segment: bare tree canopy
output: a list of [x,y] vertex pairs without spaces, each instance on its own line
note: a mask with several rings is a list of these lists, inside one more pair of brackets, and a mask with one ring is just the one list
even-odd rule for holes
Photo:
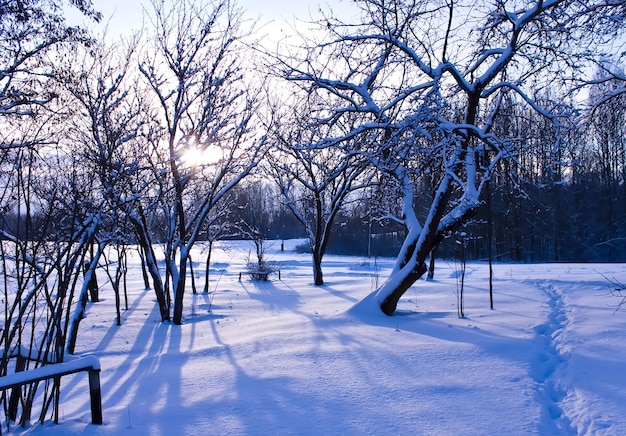
[[[322,101],[314,113],[319,123],[332,125],[344,122],[350,116],[360,121],[351,120],[352,129],[345,134],[324,138],[312,146],[320,148],[362,137],[363,151],[380,171],[396,178],[404,188],[404,206],[401,218],[408,230],[396,267],[387,281],[367,301],[375,301],[388,316],[394,312],[399,298],[426,270],[427,257],[446,235],[475,214],[481,203],[481,194],[495,167],[503,160],[514,160],[518,148],[523,144],[504,127],[503,108],[505,103],[526,106],[549,122],[553,139],[552,153],[558,153],[566,126],[565,119],[574,113],[572,106],[554,95],[563,95],[567,85],[573,83],[591,54],[603,44],[605,34],[585,32],[585,26],[597,26],[608,21],[614,23],[613,32],[622,31],[622,21],[611,21],[610,13],[617,20],[621,6],[606,2],[550,1],[515,2],[497,1],[477,4],[469,1],[385,1],[366,0],[359,2],[363,14],[358,24],[347,23],[328,17],[319,24],[328,31],[326,39],[309,45],[305,55],[281,61],[284,77]],[[414,203],[414,182],[435,169],[440,176],[424,213],[418,214]],[[603,18],[596,22],[592,15],[603,11]]]
[[[45,90],[43,84],[52,64],[46,56],[54,46],[62,42],[88,42],[90,38],[84,29],[67,25],[61,13],[62,1],[48,0],[27,0],[21,1],[1,0],[0,8],[0,114],[27,114],[31,105],[43,105],[55,96]],[[92,19],[101,20],[101,15],[94,11],[90,0],[72,0],[70,3]]]
[[[166,235],[166,277],[171,279],[174,296],[173,322],[181,324],[187,265],[190,250],[202,229],[211,209],[256,166],[261,157],[265,141],[252,127],[256,114],[257,97],[244,80],[243,41],[247,35],[241,21],[241,12],[228,0],[205,5],[186,0],[178,0],[166,6],[165,2],[154,0],[151,18],[152,36],[139,67],[157,108],[157,117],[163,130],[158,146],[165,145],[167,179],[162,180],[164,192],[162,204],[167,224]],[[204,191],[202,196],[197,196],[197,189]]]

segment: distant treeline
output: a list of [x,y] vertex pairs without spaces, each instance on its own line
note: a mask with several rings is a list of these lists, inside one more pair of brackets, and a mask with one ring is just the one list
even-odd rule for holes
[[[626,186],[623,182],[606,184],[596,172],[579,168],[569,182],[542,185],[528,184],[523,189],[511,186],[507,178],[496,179],[492,185],[490,203],[492,230],[491,247],[494,260],[521,262],[626,262]],[[405,236],[404,228],[400,224],[369,215],[367,211],[377,208],[366,199],[360,200],[358,206],[337,216],[328,249],[328,253],[365,256],[396,256]],[[280,205],[280,199],[269,184],[260,192],[252,192],[250,186],[237,188],[236,198],[224,220],[233,223],[244,221],[254,224],[260,220],[265,239],[281,239],[306,238],[303,228],[286,208]],[[437,257],[454,258],[464,249],[469,260],[487,259],[489,242],[487,229],[489,210],[485,197],[483,206],[473,221],[446,238],[437,250]],[[43,229],[36,216],[28,222],[18,220],[15,214],[7,214],[2,222],[2,230],[14,233],[28,229],[31,236],[45,239],[46,235],[34,229]],[[243,206],[256,202],[255,198],[265,197],[263,210],[250,214],[251,208]],[[223,234],[222,239],[238,239],[242,237],[237,226],[232,226],[230,231]],[[159,220],[155,220],[154,234],[161,234]],[[299,250],[309,251],[306,242]]]

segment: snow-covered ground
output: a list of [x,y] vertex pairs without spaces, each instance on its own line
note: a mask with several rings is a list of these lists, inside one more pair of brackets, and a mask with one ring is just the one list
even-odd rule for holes
[[[123,326],[115,326],[114,295],[103,287],[103,301],[90,306],[81,326],[76,352],[95,355],[101,360],[104,426],[91,425],[87,377],[84,373],[63,378],[59,426],[49,422],[13,432],[30,434],[133,435],[231,435],[250,434],[279,435],[363,435],[367,434],[478,435],[626,434],[626,310],[614,313],[617,300],[606,295],[611,287],[603,276],[626,283],[626,267],[622,264],[499,264],[494,266],[494,310],[489,309],[487,264],[468,263],[465,282],[465,319],[457,318],[457,262],[439,261],[434,281],[419,281],[402,299],[396,317],[361,313],[350,309],[384,280],[394,260],[327,256],[324,263],[326,286],[313,287],[310,256],[293,252],[296,241],[289,241],[283,253],[278,242],[270,248],[270,258],[280,266],[281,275],[268,282],[255,282],[239,276],[252,245],[242,242],[214,250],[210,295],[187,293],[184,326],[161,324],[152,289],[144,291],[139,269],[133,267],[128,285],[130,309],[123,313]],[[194,272],[200,277],[202,268],[198,264]]]

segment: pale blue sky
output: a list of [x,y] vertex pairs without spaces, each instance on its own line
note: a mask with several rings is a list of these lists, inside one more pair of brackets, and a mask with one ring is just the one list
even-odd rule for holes
[[[273,22],[279,25],[285,23],[293,23],[297,19],[307,20],[312,16],[316,16],[320,5],[324,10],[328,9],[328,5],[332,5],[333,10],[342,13],[353,10],[354,6],[350,0],[236,0],[237,5],[244,9],[248,18],[260,18],[261,23]],[[103,13],[104,17],[103,23],[109,23],[109,35],[114,37],[122,33],[126,33],[141,27],[143,16],[143,4],[149,9],[150,5],[149,0],[93,0],[94,7]],[[96,30],[102,29],[103,25],[97,25]],[[75,14],[70,14],[68,18],[72,19]]]

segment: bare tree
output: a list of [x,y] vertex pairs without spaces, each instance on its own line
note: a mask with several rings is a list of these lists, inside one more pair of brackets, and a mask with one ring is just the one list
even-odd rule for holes
[[[3,334],[0,342],[6,357],[18,354],[30,360],[25,368],[63,361],[72,320],[72,312],[81,288],[83,265],[90,248],[96,239],[102,217],[102,205],[94,194],[92,179],[84,170],[79,159],[59,145],[41,151],[41,156],[25,146],[15,150],[23,164],[16,167],[13,193],[18,196],[16,227],[3,225],[3,278],[5,305]],[[40,421],[44,419],[50,404],[54,405],[54,417],[58,418],[58,405],[59,379],[45,391]],[[38,386],[34,384],[27,388],[20,423],[28,423]],[[8,359],[4,359],[0,370],[4,375],[8,368]],[[59,129],[56,122],[49,130]],[[98,259],[99,253],[95,253],[94,262]]]
[[329,126],[322,121],[310,116],[312,105],[310,95],[306,101],[294,104],[291,108],[291,114],[287,113],[273,117],[281,120],[274,131],[275,145],[273,152],[268,157],[268,170],[277,184],[285,204],[305,229],[312,255],[314,285],[323,285],[322,261],[331,237],[331,231],[337,214],[344,208],[351,195],[369,186],[372,173],[368,160],[361,152],[359,138],[334,143],[329,145],[324,143],[325,133],[346,128],[336,125]]
[[[67,121],[68,112],[54,79],[55,73],[54,65],[62,55],[61,46],[68,45],[91,44],[91,39],[83,29],[68,26],[61,14],[63,2],[52,0],[28,0],[24,1],[0,1],[0,170],[3,188],[0,197],[0,220],[2,224],[2,264],[4,308],[4,320],[0,345],[4,352],[0,372],[3,376],[10,367],[9,358],[17,353],[26,354],[29,360],[25,368],[63,361],[72,309],[80,283],[85,256],[96,235],[100,216],[91,195],[91,184],[62,143],[62,125]],[[54,417],[58,418],[59,381],[55,380],[43,393],[40,420],[44,420],[50,407],[54,408]],[[39,383],[34,382],[23,390],[21,425],[29,422]],[[99,19],[100,15],[93,11],[90,0],[72,0],[71,4],[92,18]],[[1,400],[7,400],[4,392]]]
[[[67,26],[63,17],[59,12],[62,2],[57,0],[48,1],[40,0],[16,1],[1,0],[0,5],[0,113],[4,116],[11,114],[20,115],[29,114],[34,106],[42,106],[51,101],[55,96],[45,85],[51,66],[46,57],[59,43],[70,42],[89,42],[90,38],[82,28]],[[72,4],[85,14],[97,20],[102,16],[93,10],[90,0],[73,0]],[[4,138],[3,147],[19,145]]]
[[[56,75],[64,89],[78,107],[72,120],[68,121],[68,136],[73,142],[74,154],[80,158],[85,169],[95,176],[94,181],[106,215],[101,222],[98,243],[102,246],[112,245],[118,254],[118,267],[111,282],[118,297],[118,292],[125,252],[122,246],[134,241],[128,222],[132,223],[136,233],[144,235],[149,232],[138,217],[141,200],[149,195],[149,188],[153,182],[148,159],[149,154],[148,139],[152,133],[152,126],[149,106],[142,98],[142,93],[137,90],[136,81],[130,60],[134,58],[138,36],[113,47],[102,41],[95,43],[87,50],[74,49],[75,58],[66,65],[62,65]],[[80,321],[85,313],[86,293],[81,299],[69,334],[68,351],[73,354]],[[157,281],[154,290],[160,308],[164,308],[166,299],[163,288],[158,286],[161,282]],[[169,319],[169,312],[162,310],[162,320]],[[151,245],[143,250],[154,256]],[[93,261],[88,275],[95,274]],[[82,62],[74,62],[77,57]],[[105,254],[101,249],[98,253]]]
[[[229,0],[224,0],[205,6],[186,0],[177,0],[167,7],[164,1],[154,0],[151,21],[153,34],[140,65],[140,70],[159,108],[159,118],[165,133],[158,146],[165,149],[163,196],[163,212],[167,220],[165,237],[166,281],[171,281],[174,298],[173,319],[174,324],[181,324],[189,252],[202,230],[205,220],[217,202],[255,167],[260,157],[264,139],[256,136],[252,123],[255,116],[256,96],[249,92],[245,84],[242,42],[246,35],[242,30],[241,15]],[[188,201],[194,189],[201,185],[204,194],[199,201]]]
[[[404,188],[403,220],[408,230],[395,267],[387,281],[366,300],[376,305],[387,315],[393,314],[400,298],[427,270],[426,262],[430,254],[446,235],[473,216],[481,204],[480,196],[499,161],[515,157],[516,138],[495,134],[493,127],[505,97],[527,106],[546,119],[557,134],[552,150],[558,152],[563,125],[561,120],[572,112],[566,105],[546,98],[548,87],[559,86],[554,77],[572,76],[579,71],[578,58],[573,51],[590,49],[593,35],[578,33],[579,22],[568,21],[571,16],[583,17],[588,7],[578,2],[554,1],[509,2],[497,1],[479,4],[462,1],[422,1],[416,0],[385,2],[366,0],[360,2],[362,16],[360,25],[349,25],[328,17],[321,24],[330,31],[326,43],[311,45],[299,64],[293,59],[285,67],[285,77],[319,95],[319,100],[329,102],[318,110],[329,123],[337,123],[349,116],[361,119],[349,133],[324,142],[343,141],[368,134],[370,147],[367,151],[378,168],[396,176]],[[436,188],[423,215],[414,203],[414,179],[434,167],[439,175]]]
[[255,255],[247,254],[247,270],[252,280],[267,280],[269,275],[277,271],[277,267],[268,259],[267,250],[272,214],[272,202],[277,196],[272,187],[259,177],[253,177],[248,179],[238,187],[231,201],[230,222],[231,228],[237,236],[251,241],[255,248]]
[[[575,81],[577,85],[575,89],[590,87],[595,90],[589,102],[589,107],[591,111],[609,101],[626,93],[626,77],[623,66],[626,54],[624,37],[626,29],[624,25],[624,18],[626,14],[626,5],[622,2],[616,2],[609,0],[602,0],[586,1],[580,0],[576,3],[577,9],[568,17],[578,25],[578,30],[592,36],[593,35],[601,41],[590,50],[582,50],[578,53],[578,57],[582,63],[592,64],[595,68],[586,69],[591,72],[591,77],[581,71]],[[600,88],[605,92],[598,92]]]

